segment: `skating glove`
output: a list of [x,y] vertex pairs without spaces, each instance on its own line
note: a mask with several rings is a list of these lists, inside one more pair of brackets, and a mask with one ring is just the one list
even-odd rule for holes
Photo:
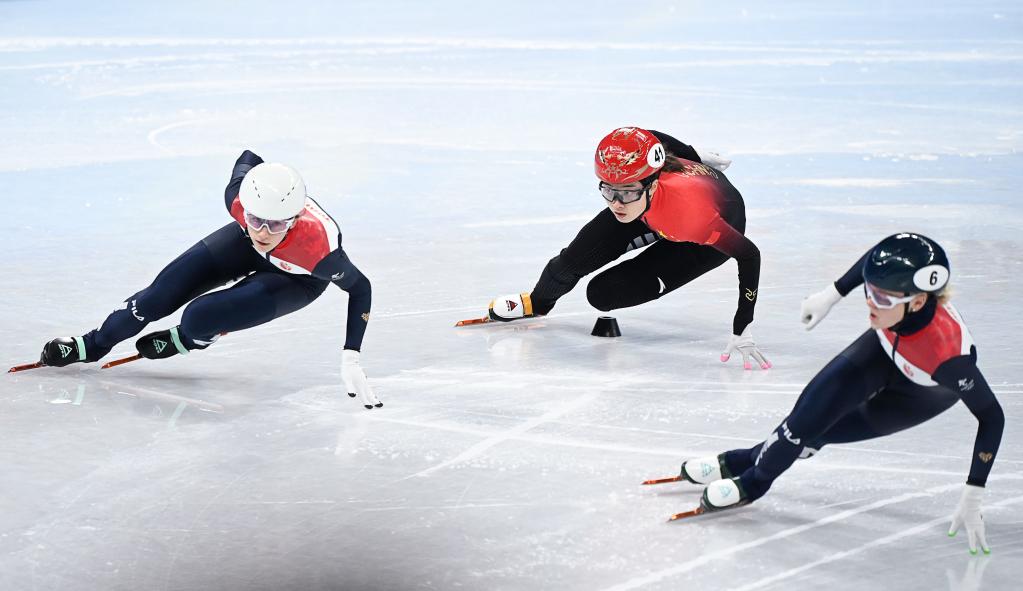
[[346,349],[342,353],[341,373],[348,395],[353,398],[359,396],[365,408],[369,409],[383,407],[382,402],[377,398],[368,382],[366,375],[360,364],[360,352]]
[[505,322],[534,316],[530,293],[522,293],[520,294],[512,294],[496,298],[490,302],[488,314],[491,320],[501,321]]
[[727,362],[733,352],[738,351],[742,356],[744,369],[749,370],[752,366],[750,361],[751,357],[758,363],[761,369],[770,369],[772,365],[759,350],[753,340],[749,326],[744,329],[741,335],[730,335],[728,345],[720,357],[722,362]]
[[842,299],[834,284],[830,284],[827,288],[819,292],[806,297],[801,304],[801,320],[807,331],[815,327],[829,312],[834,305]]
[[971,554],[977,554],[978,542],[980,547],[985,554],[990,554],[990,549],[985,538],[985,527],[981,511],[981,505],[984,488],[967,484],[964,488],[953,517],[948,534],[951,537],[956,535],[961,526],[965,526],[968,534],[968,540]]

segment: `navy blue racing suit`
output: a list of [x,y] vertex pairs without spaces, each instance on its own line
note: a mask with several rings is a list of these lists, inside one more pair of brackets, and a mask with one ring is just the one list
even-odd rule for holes
[[[950,303],[941,304],[933,294],[922,309],[909,315],[890,329],[867,331],[827,364],[804,389],[791,412],[766,440],[751,448],[737,449],[724,453],[724,467],[731,475],[739,476],[739,484],[747,499],[754,500],[765,494],[775,480],[800,457],[810,457],[827,444],[856,442],[884,436],[918,425],[940,414],[961,400],[979,421],[967,484],[984,487],[1000,444],[1004,423],[1004,412],[976,364],[976,347],[959,313]],[[843,297],[862,283],[863,257],[834,286]]]
[[[242,179],[251,168],[263,162],[260,157],[247,150],[237,160],[225,192],[225,205],[235,220],[205,237],[168,264],[149,286],[126,299],[125,307],[112,312],[100,327],[83,336],[87,361],[95,361],[103,357],[118,343],[140,333],[149,323],[164,318],[185,305],[178,333],[186,349],[205,348],[223,333],[234,332],[260,325],[303,308],[323,293],[329,283],[333,283],[349,294],[345,348],[360,351],[369,318],[372,292],[370,282],[349,259],[341,246],[341,234],[337,224],[311,197],[282,242],[266,255],[257,251],[249,238],[238,196]],[[236,280],[228,289],[210,291]]]

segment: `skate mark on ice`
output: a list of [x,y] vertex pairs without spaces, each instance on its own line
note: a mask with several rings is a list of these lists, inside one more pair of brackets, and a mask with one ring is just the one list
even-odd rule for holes
[[568,223],[587,222],[593,217],[592,213],[556,216],[525,218],[509,219],[497,221],[475,222],[462,224],[461,228],[474,228],[513,227],[539,225],[547,225],[563,223]]
[[174,156],[178,154],[158,141],[157,140],[158,136],[167,131],[178,128],[194,125],[209,123],[213,121],[212,119],[189,119],[165,125],[150,131],[147,135],[147,139],[148,143],[168,155]]
[[[602,451],[611,451],[665,457],[676,459],[684,457],[705,455],[714,451],[705,448],[693,449],[676,449],[660,446],[653,448],[621,445],[610,443],[595,443],[542,435],[534,435],[523,432],[511,434],[510,430],[499,436],[505,440],[548,445],[554,445]],[[914,474],[932,476],[961,476],[961,471],[921,469],[895,466],[885,467],[869,464],[859,465],[833,464],[825,462],[807,463],[807,468],[814,468],[818,470],[832,470],[847,471],[856,473],[869,472],[901,474]],[[404,425],[484,437],[490,434],[487,432],[456,425],[448,425],[424,421],[376,416],[367,416],[365,420]],[[430,472],[455,462],[470,459],[459,457],[428,469],[423,472]],[[400,479],[399,481],[423,474],[422,472]],[[557,421],[545,421],[549,423],[557,423]]]
[[[262,468],[257,465],[246,470],[233,479],[228,483],[220,488],[219,492],[207,501],[197,513],[185,531],[196,531],[200,522],[212,506],[222,497],[231,490],[242,480]],[[166,567],[162,588],[166,589],[169,588],[171,579],[175,569],[176,563],[183,550],[183,547],[189,539],[187,536],[179,539],[174,546],[170,556],[170,559]]]
[[[575,421],[561,420],[553,420],[552,424],[574,427],[584,427],[591,430],[612,430],[697,439],[704,439],[721,440],[748,443],[758,443],[764,439],[725,435],[719,435],[695,432],[690,430],[678,431],[632,427]],[[844,452],[849,451],[857,453],[896,455],[917,458],[923,457],[946,460],[965,461],[971,461],[970,456],[961,456],[925,453],[916,451],[905,451],[856,446],[845,444],[834,444],[833,448]],[[464,414],[471,414],[489,416],[500,418],[504,415],[471,411],[460,411]],[[998,457],[999,463],[1023,464],[1023,460],[1012,460]],[[833,465],[824,462],[819,465]],[[714,453],[714,450],[707,450],[708,453]],[[457,409],[448,408],[457,413]]]
[[484,440],[471,447],[453,458],[404,478],[423,477],[449,466],[464,462],[479,456],[491,448],[503,442],[517,437],[536,427],[579,408],[593,401],[600,393],[593,392],[582,395],[540,416]]
[[[623,591],[642,588],[673,576],[688,572],[720,558],[724,558],[781,539],[789,537],[877,509],[911,500],[933,496],[937,494],[960,489],[963,485],[959,482],[933,487],[920,492],[908,493],[879,500],[859,508],[846,510],[806,524],[786,529],[776,533],[725,549],[710,553],[670,568],[655,572],[645,576],[633,578],[620,584],[605,588],[605,591]],[[1021,479],[1023,476],[1013,474],[1004,476],[999,479]],[[943,517],[944,522],[948,517]]]
[[[845,551],[834,553],[820,559],[753,582],[732,590],[733,591],[752,591],[797,575],[821,565],[841,560],[870,549],[892,543],[904,538],[918,534],[939,525],[947,526],[950,520],[949,516],[942,516],[906,530],[877,539],[857,547]],[[1023,503],[1023,496],[1017,496],[989,505],[984,508],[986,512],[994,509]]]
[[[444,510],[444,511],[468,509],[482,509],[499,508],[522,507],[537,507],[538,503],[463,503],[459,501],[455,504],[443,505],[419,505],[415,504],[405,505],[396,505],[384,507],[364,508],[359,510],[366,513],[377,512],[401,511],[405,510],[414,511],[426,511],[430,510],[437,511]],[[561,506],[573,506],[569,503],[565,503]]]
[[338,431],[337,442],[333,454],[338,457],[344,453],[354,454],[358,443],[366,434],[368,430],[368,424],[364,415],[347,415],[348,419],[343,419],[342,429]]
[[[694,432],[690,430],[680,431],[623,426],[561,419],[548,420],[551,424],[595,430],[618,431],[655,435],[728,441],[743,443],[759,443],[763,438],[755,438]],[[905,456],[915,458],[923,457],[942,460],[969,461],[970,457],[964,456],[926,453],[912,450],[895,450],[842,444],[831,446],[836,450],[860,454]],[[378,416],[370,419],[405,425],[437,429],[474,435],[484,435],[481,431],[437,423]],[[415,377],[406,374],[421,373],[403,371],[403,375],[380,378],[378,382],[404,382],[413,383],[420,387],[426,384],[437,386],[447,386],[462,382],[455,380]],[[505,419],[508,415],[481,411],[467,410],[461,407],[430,404],[422,406],[409,405],[432,411],[441,409],[458,415],[491,417]],[[648,448],[610,445],[601,447],[544,438],[543,442],[580,447],[587,447],[661,455],[672,455]],[[856,470],[871,469],[863,466],[817,462],[811,465],[843,470]],[[1023,460],[998,458],[999,463],[1023,464]],[[547,389],[578,390],[578,387],[547,385]],[[918,473],[945,475],[951,472],[922,470]],[[495,380],[500,381],[508,377],[497,372],[490,372]],[[516,437],[522,441],[540,441],[536,436]],[[716,451],[697,446],[697,453],[711,453]],[[516,389],[520,388],[519,383],[507,386]],[[430,370],[422,373],[448,373]],[[734,393],[727,390],[718,390],[717,393]],[[897,471],[897,469],[881,469],[877,471]],[[477,376],[484,372],[472,372]]]

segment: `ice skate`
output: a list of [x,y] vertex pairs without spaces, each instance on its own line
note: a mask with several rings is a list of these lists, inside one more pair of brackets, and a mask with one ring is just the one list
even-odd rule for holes
[[82,337],[62,337],[51,340],[44,345],[40,358],[40,363],[45,366],[54,367],[63,367],[75,363],[86,361],[86,354],[85,345]]

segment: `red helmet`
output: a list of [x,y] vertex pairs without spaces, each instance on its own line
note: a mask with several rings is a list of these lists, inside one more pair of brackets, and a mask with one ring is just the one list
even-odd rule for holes
[[662,168],[666,159],[665,149],[656,137],[648,131],[634,127],[623,127],[613,131],[602,139],[597,148],[595,155],[595,172],[599,179],[610,184],[623,184],[642,180],[654,174]]

